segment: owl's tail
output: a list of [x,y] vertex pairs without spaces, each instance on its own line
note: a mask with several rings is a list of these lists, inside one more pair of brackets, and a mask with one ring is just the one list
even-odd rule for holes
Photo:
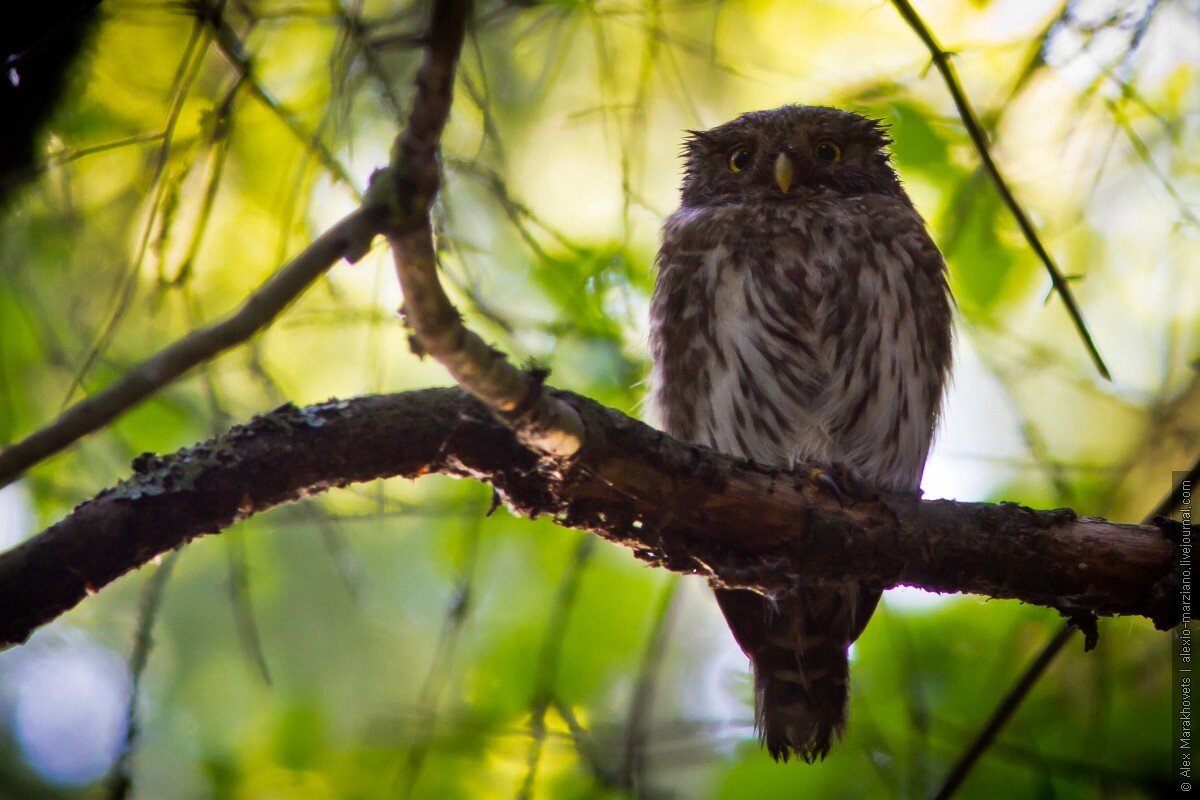
[[848,647],[861,632],[879,600],[880,592],[850,585],[844,590],[836,588],[804,589],[778,605],[750,591],[720,590],[715,593],[737,642],[751,660],[755,678],[756,728],[772,758],[786,762],[793,755],[808,763],[824,758],[845,726],[849,689]]

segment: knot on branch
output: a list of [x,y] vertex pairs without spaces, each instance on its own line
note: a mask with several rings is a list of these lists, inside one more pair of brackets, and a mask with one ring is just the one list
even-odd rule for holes
[[497,416],[509,427],[516,431],[523,443],[549,456],[559,459],[570,459],[578,455],[586,439],[586,427],[580,414],[569,402],[546,391],[544,383],[548,371],[535,367],[525,372],[528,387],[524,396],[511,410],[496,410]]
[[1093,610],[1060,605],[1058,609],[1073,627],[1079,629],[1084,636],[1084,652],[1090,652],[1097,646],[1099,635],[1097,614]]

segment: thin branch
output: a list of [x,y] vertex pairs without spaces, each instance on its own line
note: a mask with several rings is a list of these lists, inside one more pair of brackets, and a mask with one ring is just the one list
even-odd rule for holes
[[935,796],[935,800],[948,800],[957,790],[973,766],[992,744],[999,732],[1008,721],[1032,688],[1062,649],[1068,644],[1077,628],[1068,621],[1042,650],[1001,701],[995,711],[950,772],[941,788]]
[[[555,690],[564,640],[578,594],[584,572],[595,550],[596,540],[592,537],[583,537],[578,542],[573,557],[560,584],[539,654],[531,701],[529,726],[530,742],[524,778],[515,796],[520,800],[530,800],[533,796],[546,736],[545,715],[555,700]],[[570,707],[565,703],[560,703],[564,707]]]
[[42,51],[63,36],[65,29],[90,13],[100,4],[100,0],[85,0],[76,4],[74,8],[64,9],[65,13],[61,13],[57,22],[37,40],[21,51],[7,54],[0,66],[0,71],[7,73],[11,71],[17,71],[22,61]]
[[1174,485],[1172,489],[1147,516],[1146,520],[1152,520],[1158,517],[1166,517],[1174,515],[1182,506],[1184,501],[1185,488],[1195,487],[1200,480],[1200,457],[1192,465],[1184,476]]
[[108,795],[111,800],[125,800],[132,788],[132,778],[130,764],[140,730],[137,706],[141,693],[142,681],[153,645],[153,628],[159,612],[165,588],[178,558],[179,551],[172,551],[156,568],[143,589],[139,610],[133,651],[130,658],[131,683],[126,711],[126,730],[120,753],[109,778]]
[[596,739],[581,723],[571,706],[559,697],[553,697],[552,706],[566,725],[571,742],[576,752],[600,787],[607,788],[613,784],[605,760],[605,754],[597,746]]
[[[1178,796],[1177,785],[1170,781],[1170,775],[1151,763],[1140,763],[1133,759],[1125,761],[1114,759],[1102,763],[1040,752],[1030,745],[1013,742],[999,742],[993,747],[1004,764],[1045,775],[1052,772],[1055,778],[1064,778],[1082,787],[1085,795],[1090,789],[1098,798],[1127,796],[1151,798],[1162,798]],[[968,732],[952,729],[943,738],[957,741]],[[1132,794],[1120,791],[1127,787],[1138,791]]]
[[[341,257],[356,262],[366,252],[375,234],[387,229],[395,245],[402,234],[416,263],[427,268],[419,274],[432,279],[437,294],[457,326],[448,330],[462,350],[433,335],[430,352],[452,360],[464,353],[476,360],[481,354],[491,354],[500,384],[465,380],[463,370],[450,369],[463,385],[510,390],[483,394],[494,400],[516,397],[511,405],[493,403],[493,408],[507,412],[536,434],[547,421],[567,430],[553,413],[558,409],[540,389],[540,377],[517,370],[475,336],[465,331],[437,282],[427,215],[438,186],[437,144],[449,110],[453,73],[470,7],[468,0],[444,0],[434,7],[434,24],[424,62],[416,77],[417,93],[407,125],[398,138],[393,166],[375,176],[388,175],[391,181],[372,181],[373,193],[359,210],[345,217],[267,281],[234,314],[220,322],[196,330],[151,357],[110,386],[66,409],[56,420],[0,453],[0,487],[7,485],[32,466],[95,431],[186,372],[256,334]],[[223,53],[239,71],[251,92],[275,111],[296,135],[307,142],[328,169],[347,182],[350,178],[315,136],[308,133],[253,80],[252,65],[235,33],[217,13],[204,15],[202,21],[212,27]],[[552,453],[563,436],[543,438]],[[421,330],[444,334],[448,328],[439,324],[432,329],[422,323]],[[520,404],[526,397],[535,400],[527,407]],[[394,212],[388,220],[384,208]]]
[[243,342],[268,325],[310,285],[340,259],[355,261],[367,249],[376,229],[372,223],[377,214],[370,208],[363,208],[345,217],[279,270],[243,302],[242,306],[225,319],[193,331],[135,367],[111,385],[69,407],[53,422],[0,452],[0,487],[10,483],[35,464],[63,450],[83,437],[99,429],[196,366]]
[[1125,135],[1138,158],[1175,204],[1181,218],[1195,228],[1200,228],[1200,218],[1191,210],[1186,199],[1181,196],[1178,190],[1156,162],[1147,144],[1137,133],[1119,106],[1111,101],[1106,100],[1104,104],[1112,115],[1116,123]]
[[244,537],[231,535],[224,541],[227,567],[229,599],[237,637],[246,660],[255,674],[269,688],[273,683],[270,670],[250,595],[249,570],[246,557]]
[[186,251],[172,277],[162,276],[167,286],[181,287],[191,279],[196,261],[207,232],[228,157],[233,123],[232,109],[244,80],[239,77],[226,92],[224,97],[214,110],[206,137],[209,162],[205,171],[204,184],[200,205],[193,224]]
[[285,406],[208,442],[167,457],[141,456],[130,479],[86,502],[54,526],[0,556],[0,647],[22,641],[34,630],[130,570],[198,536],[224,529],[248,515],[338,486],[386,477],[442,473],[489,482],[518,516],[550,516],[565,527],[591,531],[629,549],[652,566],[707,577],[716,585],[779,593],[799,585],[854,581],[879,586],[913,585],[939,592],[970,592],[1053,607],[1080,619],[1088,614],[1143,614],[1165,630],[1176,623],[1172,527],[1127,525],[1077,516],[1068,510],[1036,511],[1017,505],[922,501],[912,495],[884,494],[844,502],[808,478],[807,464],[793,472],[773,471],[676,440],[583,397],[553,390],[554,401],[570,405],[586,426],[588,446],[570,468],[551,468],[482,404],[451,388],[330,402],[302,409]]
[[[161,219],[164,235],[169,225],[163,210],[168,190],[165,174],[175,142],[175,131],[192,86],[200,73],[207,47],[203,34],[203,25],[196,19],[172,81],[172,99],[149,181],[153,189],[149,205],[149,212],[143,224],[136,249],[127,268],[119,281],[111,302],[111,308],[103,325],[76,369],[62,401],[60,410],[65,409],[98,359],[106,353],[116,334],[119,326],[134,299],[137,286],[137,277],[150,246],[156,222]],[[183,179],[182,173],[176,180],[176,184]]]
[[370,74],[378,82],[380,95],[397,122],[403,118],[403,108],[399,98],[399,92],[393,83],[391,74],[381,60],[377,51],[370,40],[370,27],[363,20],[361,14],[361,2],[357,4],[352,12],[345,9],[339,0],[330,0],[331,11],[336,17],[348,40],[353,40],[357,46]]
[[61,148],[49,154],[44,165],[40,168],[39,172],[44,172],[52,166],[62,166],[92,155],[109,152],[115,150],[140,144],[147,144],[161,142],[164,138],[164,133],[160,132],[136,134],[94,145],[76,148]]
[[1053,287],[1062,299],[1070,317],[1099,373],[1107,380],[1111,380],[1111,375],[1093,340],[1065,277],[1042,242],[1036,229],[999,170],[991,154],[986,134],[963,89],[950,58],[950,54],[942,48],[935,37],[908,0],[890,0],[897,10],[926,46],[930,53],[933,63],[945,82],[957,109],[984,167],[1004,202],[1020,228],[1027,242],[1041,260],[1050,276]]
[[480,543],[481,521],[483,517],[479,515],[470,518],[465,536],[466,555],[460,574],[453,587],[429,667],[417,696],[413,728],[417,736],[394,783],[397,788],[395,796],[399,798],[410,798],[414,792],[435,733],[441,699],[453,673],[453,666],[461,637],[474,603],[476,572]]
[[663,662],[663,654],[678,605],[677,601],[680,582],[676,576],[672,576],[663,589],[652,618],[652,625],[643,654],[635,687],[630,700],[622,756],[617,778],[617,787],[638,797],[646,793],[646,747],[648,735],[647,726],[657,686],[657,681]]
[[356,184],[348,169],[333,154],[317,133],[309,131],[291,110],[285,107],[255,76],[253,59],[246,53],[241,39],[220,13],[206,13],[201,15],[202,21],[210,26],[216,43],[221,54],[245,82],[249,92],[279,119],[294,137],[307,149],[316,156],[322,165],[332,176],[356,193]]
[[[472,8],[469,0],[443,0],[435,4],[426,53],[416,78],[417,92],[406,126],[393,147],[394,217],[387,233],[404,299],[403,313],[414,334],[411,341],[417,354],[428,354],[445,366],[457,383],[498,414],[531,445],[548,454],[569,458],[581,449],[583,425],[571,407],[542,389],[542,373],[517,369],[507,358],[465,327],[439,282],[430,211],[439,187],[439,140],[450,110],[455,68]],[[385,191],[388,183],[377,175],[372,183],[372,192]]]

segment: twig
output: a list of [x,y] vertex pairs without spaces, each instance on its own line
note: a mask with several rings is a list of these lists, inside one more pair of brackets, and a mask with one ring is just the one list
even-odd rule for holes
[[50,424],[0,452],[0,487],[12,482],[31,466],[61,451],[84,436],[97,430],[197,365],[248,339],[275,319],[296,297],[340,259],[355,260],[365,252],[376,230],[372,222],[377,215],[374,209],[368,207],[353,212],[336,224],[270,278],[243,302],[241,307],[225,319],[191,332],[132,369],[113,384],[71,406]]
[[963,755],[958,761],[935,796],[935,800],[948,800],[958,788],[978,759],[992,744],[997,735],[1053,660],[1070,640],[1077,627],[1068,622],[1042,650],[1001,701],[997,708]]
[[60,410],[65,409],[95,363],[108,349],[125,314],[134,300],[138,275],[151,243],[156,221],[163,219],[164,232],[168,221],[163,216],[164,198],[168,193],[168,185],[164,176],[174,142],[175,131],[192,85],[200,74],[207,44],[201,47],[205,27],[199,20],[195,20],[187,43],[172,80],[172,98],[150,180],[153,189],[148,214],[138,238],[136,250],[115,291],[111,308],[104,323],[81,362],[77,366],[63,398]]
[[293,136],[318,158],[323,167],[336,179],[355,191],[355,181],[345,166],[341,164],[317,134],[306,129],[296,116],[273,96],[269,90],[259,82],[254,73],[252,58],[246,54],[242,41],[221,14],[201,14],[201,19],[211,28],[215,41],[220,52],[246,83],[248,91],[280,120]]
[[1128,140],[1138,158],[1175,204],[1182,219],[1194,227],[1200,228],[1200,218],[1191,210],[1186,199],[1182,197],[1175,186],[1155,161],[1151,152],[1145,141],[1139,136],[1120,108],[1110,100],[1105,100],[1104,104]]
[[245,543],[242,536],[231,535],[224,541],[229,585],[229,597],[238,639],[247,660],[256,674],[269,688],[273,683],[250,595],[249,569],[246,562]]
[[92,155],[103,153],[135,145],[161,142],[165,135],[161,132],[135,134],[99,144],[76,148],[69,148],[63,147],[52,152],[47,156],[46,163],[39,168],[39,173],[44,172],[52,166],[62,166]]
[[1167,517],[1173,515],[1181,506],[1184,500],[1184,484],[1189,484],[1194,487],[1200,480],[1200,459],[1196,460],[1188,471],[1176,484],[1172,489],[1146,517],[1147,522],[1158,517]]
[[124,800],[132,787],[130,765],[139,731],[137,708],[142,680],[153,644],[153,629],[161,603],[164,590],[181,551],[176,550],[169,553],[156,568],[143,589],[134,644],[129,666],[131,677],[130,691],[126,711],[126,735],[109,780],[109,800]]
[[556,457],[571,457],[581,448],[584,436],[582,423],[573,409],[542,390],[542,374],[516,368],[504,356],[463,325],[460,316],[444,292],[438,277],[430,211],[439,187],[439,142],[451,105],[455,65],[460,52],[471,7],[469,0],[443,0],[435,4],[426,53],[416,78],[417,91],[406,126],[394,145],[392,168],[374,176],[370,193],[394,191],[393,219],[387,233],[404,299],[403,313],[414,334],[412,343],[417,354],[428,354],[445,366],[457,383],[488,406],[530,445]]
[[948,53],[944,50],[908,0],[890,0],[899,13],[928,48],[934,65],[943,78],[984,167],[1004,202],[1020,228],[1027,242],[1042,262],[1050,276],[1054,290],[1059,294],[1100,375],[1110,381],[1111,375],[1093,340],[1065,277],[1044,245],[1032,222],[1012,192],[992,156],[985,132],[962,87]]
[[644,792],[646,757],[646,724],[650,715],[659,671],[663,662],[663,649],[668,636],[677,606],[676,600],[680,581],[677,576],[671,576],[663,590],[654,614],[652,627],[646,643],[636,685],[629,705],[630,709],[625,734],[624,748],[617,779],[617,787],[640,797]]
[[577,754],[581,758],[596,781],[603,787],[612,786],[612,780],[604,760],[605,754],[597,748],[596,740],[580,721],[571,706],[560,697],[554,697],[551,704],[554,709],[566,724],[571,741]]
[[525,775],[516,795],[521,800],[532,798],[546,734],[545,715],[554,700],[556,682],[563,644],[572,611],[575,605],[583,573],[595,550],[596,537],[586,536],[579,540],[572,560],[560,584],[539,655],[530,712],[530,744]]
[[[9,484],[32,466],[100,428],[197,365],[242,342],[266,326],[309,285],[341,257],[354,262],[366,252],[373,236],[383,228],[382,207],[401,211],[388,222],[395,251],[410,266],[400,272],[410,277],[405,294],[415,311],[411,320],[428,351],[448,366],[457,380],[523,429],[530,440],[552,454],[571,455],[579,449],[583,431],[569,406],[558,404],[541,390],[540,376],[513,368],[505,359],[464,328],[437,281],[427,213],[438,188],[437,143],[449,109],[453,72],[470,8],[469,0],[446,0],[436,5],[428,55],[417,77],[417,95],[405,130],[398,139],[389,192],[378,192],[359,209],[338,223],[282,268],[225,320],[192,332],[134,368],[115,383],[65,409],[57,419],[0,453],[0,487]],[[349,176],[316,138],[307,134],[252,78],[251,65],[234,33],[223,20],[206,15],[203,20],[213,27],[223,53],[246,80],[250,91],[278,114],[336,176],[349,182]],[[417,301],[423,297],[433,300],[431,317],[429,304]]]
[[216,107],[206,136],[209,153],[209,161],[204,179],[204,188],[186,251],[172,277],[163,279],[167,285],[174,287],[182,286],[190,280],[215,206],[229,152],[229,146],[233,124],[232,109],[244,79],[239,77],[227,91],[223,99]]
[[85,0],[76,4],[74,8],[64,9],[65,13],[59,14],[59,19],[50,30],[45,32],[40,38],[20,52],[9,53],[0,64],[0,70],[7,73],[11,70],[16,70],[22,61],[40,52],[63,36],[66,28],[92,12],[99,5],[101,0]]
[[483,516],[479,515],[468,519],[468,528],[464,537],[467,551],[460,574],[452,590],[430,665],[417,696],[413,728],[420,737],[409,751],[403,767],[396,775],[396,798],[410,798],[414,792],[437,725],[440,700],[450,679],[460,639],[474,602],[476,567],[480,545],[480,535]]
[[[1135,760],[1122,761],[1113,759],[1100,763],[1093,761],[1039,752],[1031,743],[999,742],[992,747],[995,753],[1008,765],[1024,767],[1041,774],[1054,776],[1056,788],[1058,778],[1073,779],[1083,786],[1095,787],[1093,791],[1100,797],[1113,797],[1130,796],[1128,792],[1121,792],[1127,787],[1134,790],[1133,797],[1164,798],[1178,795],[1177,786],[1170,781],[1170,774],[1150,763],[1142,764]],[[942,739],[958,742],[967,732],[959,730],[950,730]]]
[[391,74],[380,58],[376,49],[370,40],[369,27],[361,18],[361,2],[357,3],[352,11],[348,11],[339,0],[330,0],[329,4],[332,12],[337,18],[348,39],[352,39],[357,44],[368,70],[379,85],[380,95],[398,124],[403,117],[403,107],[399,99],[399,93],[393,83]]

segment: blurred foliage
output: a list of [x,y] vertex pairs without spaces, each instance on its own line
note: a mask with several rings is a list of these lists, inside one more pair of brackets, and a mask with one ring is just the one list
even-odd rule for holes
[[[999,163],[1073,284],[1115,382],[1098,380],[1045,275],[990,186],[927,54],[886,2],[483,2],[465,51],[445,147],[446,186],[438,213],[444,276],[470,325],[518,359],[548,365],[554,382],[636,415],[643,397],[645,319],[659,226],[675,204],[682,130],[715,125],[743,111],[797,101],[851,107],[891,122],[898,169],[948,257],[960,313],[959,366],[941,437],[926,474],[926,494],[1058,505],[1132,521],[1147,513],[1200,451],[1198,348],[1200,11],[1195,2],[919,2],[989,129]],[[893,593],[854,650],[854,700],[846,739],[821,766],[774,766],[753,741],[747,671],[703,585],[657,572],[583,534],[493,514],[487,488],[433,478],[354,487],[260,516],[184,549],[156,607],[147,666],[138,683],[132,793],[145,798],[619,797],[624,787],[643,797],[927,797],[1022,668],[1061,624],[1054,613],[1011,603]],[[15,441],[184,332],[226,313],[287,257],[348,209],[385,156],[408,97],[427,9],[390,0],[108,0],[89,57],[50,124],[40,176],[13,198],[0,227],[0,441]],[[411,355],[394,312],[401,298],[382,248],[356,266],[340,265],[267,331],[181,381],[0,493],[3,544],[30,534],[124,474],[136,453],[173,450],[285,400],[297,403],[446,382],[443,372]],[[1100,649],[1084,656],[1078,642],[1055,664],[964,786],[961,797],[1156,797],[1169,770],[1168,640],[1141,619],[1102,622]],[[0,793],[7,797],[101,797],[124,736],[130,657],[152,566],[111,586],[0,659]]]

